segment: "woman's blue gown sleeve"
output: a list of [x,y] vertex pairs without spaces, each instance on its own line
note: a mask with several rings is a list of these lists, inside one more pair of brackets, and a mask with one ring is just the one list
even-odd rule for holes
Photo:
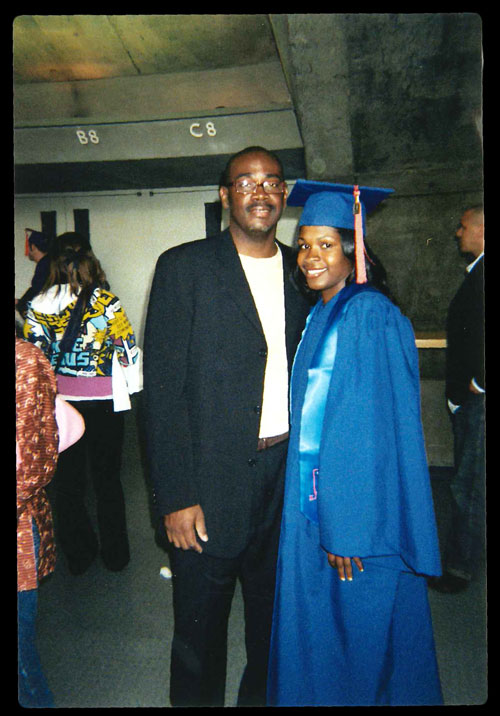
[[329,552],[344,556],[364,556],[399,555],[414,572],[429,575],[440,574],[439,549],[421,419],[418,355],[411,323],[383,295],[353,297],[339,331],[338,348],[326,406],[320,453],[318,499],[318,510],[321,545]]

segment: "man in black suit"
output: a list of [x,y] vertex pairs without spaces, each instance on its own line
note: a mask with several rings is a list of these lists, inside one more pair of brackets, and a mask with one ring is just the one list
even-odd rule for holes
[[228,619],[237,578],[241,583],[245,609],[245,636],[247,663],[239,690],[238,705],[264,705],[282,501],[288,430],[288,376],[309,307],[292,280],[295,252],[276,241],[276,227],[286,202],[287,191],[280,159],[261,147],[251,147],[233,156],[225,169],[219,192],[223,207],[230,210],[228,229],[208,239],[177,246],[159,257],[152,286],[145,333],[144,366],[147,439],[155,503],[170,542],[175,626],[172,646],[170,696],[172,706],[224,706]]
[[446,395],[452,416],[454,439],[454,475],[451,486],[453,498],[450,535],[443,555],[444,576],[431,582],[431,586],[441,592],[454,593],[464,590],[476,575],[484,555],[485,539],[485,402],[484,326],[484,214],[482,205],[467,209],[463,215],[456,235],[460,252],[474,258],[467,268],[467,275],[450,305],[447,323]]

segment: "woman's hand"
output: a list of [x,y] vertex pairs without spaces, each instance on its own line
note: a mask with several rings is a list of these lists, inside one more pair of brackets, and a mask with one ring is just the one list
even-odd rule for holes
[[[348,581],[352,581],[353,578],[352,573],[352,567],[351,558],[335,555],[328,552],[327,551],[328,561],[331,567],[337,569],[340,580],[345,582],[346,576]],[[353,557],[352,560],[360,572],[364,571],[362,563],[359,557]]]

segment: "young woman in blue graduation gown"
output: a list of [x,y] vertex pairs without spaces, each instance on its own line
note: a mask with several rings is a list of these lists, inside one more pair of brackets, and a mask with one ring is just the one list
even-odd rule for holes
[[380,264],[367,263],[368,283],[355,283],[354,232],[344,229],[334,210],[324,213],[327,202],[319,213],[304,210],[300,224],[298,264],[310,287],[321,296],[311,312],[293,366],[291,396],[291,431],[276,590],[268,686],[268,704],[278,706],[395,705],[442,704],[425,575],[440,575],[439,548],[421,423],[418,358],[412,326],[390,299],[378,276],[383,270]]

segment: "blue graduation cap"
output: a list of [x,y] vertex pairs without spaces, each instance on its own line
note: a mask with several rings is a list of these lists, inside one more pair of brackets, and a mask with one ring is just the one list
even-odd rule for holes
[[392,189],[367,187],[355,185],[349,185],[298,179],[287,200],[287,206],[305,206],[299,221],[299,226],[328,226],[355,230],[356,282],[361,283],[366,282],[366,273],[364,261],[365,254],[363,236],[365,229],[365,215],[375,209],[377,205],[395,191]]
[[[355,185],[350,185],[298,179],[287,199],[287,206],[305,206],[298,225],[316,225],[332,226],[339,228],[354,229],[354,193]],[[365,215],[373,210],[395,190],[391,189],[359,186],[359,197],[362,209],[363,225]]]

